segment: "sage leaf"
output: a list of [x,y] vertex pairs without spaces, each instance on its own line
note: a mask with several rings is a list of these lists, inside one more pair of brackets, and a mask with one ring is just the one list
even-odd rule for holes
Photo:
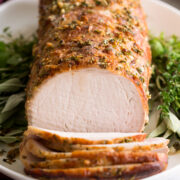
[[7,119],[11,117],[16,111],[17,110],[11,110],[13,111],[2,113],[0,115],[0,124],[4,123]]
[[148,123],[145,128],[144,132],[149,134],[150,133],[155,129],[158,125],[160,114],[160,112],[157,107],[159,107],[157,106],[159,105],[154,103],[154,108],[153,106],[152,111],[149,118],[150,119]]
[[21,140],[20,139],[19,137],[11,136],[0,136],[0,141],[6,143],[6,144],[10,144]]
[[22,102],[25,100],[25,93],[24,92],[22,93],[12,95],[9,97],[3,110],[2,109],[2,113],[9,111],[10,111],[15,108]]
[[149,137],[153,138],[151,137],[156,137],[162,134],[166,131],[167,127],[166,129],[166,125],[163,121],[153,132],[149,134]]
[[9,57],[9,53],[6,51],[0,51],[0,67],[5,67],[6,65],[6,61]]
[[3,101],[8,99],[8,97],[0,97],[0,101]]
[[163,137],[166,138],[170,137],[173,133],[172,131],[168,129],[165,133]]
[[21,88],[21,87],[25,87],[20,81],[18,78],[13,78],[11,79],[10,79],[0,84],[0,93],[3,92],[15,92]]
[[165,122],[167,126],[168,129],[175,133],[177,133],[179,129],[180,132],[180,120],[171,112],[169,112],[169,118],[165,118]]
[[15,129],[17,130],[13,130],[6,134],[6,136],[12,136],[21,134],[25,131],[22,129]]
[[27,126],[27,121],[25,117],[25,113],[24,104],[21,104],[19,107],[17,113],[16,111],[16,116],[13,118],[15,123],[15,125],[20,126]]
[[[28,123],[25,117],[25,109],[24,105],[25,101],[25,88],[27,84],[31,65],[33,58],[32,51],[33,47],[36,42],[36,38],[24,39],[22,35],[17,38],[13,39],[7,27],[4,35],[0,35],[0,141],[7,143],[12,143],[18,141],[22,135],[23,132],[26,128]],[[8,39],[8,41],[5,40]]]
[[0,51],[5,51],[6,49],[6,44],[2,41],[0,41]]
[[11,117],[2,124],[0,124],[0,126],[3,126],[3,129],[9,129],[13,127],[15,119],[14,121],[14,116],[12,119]]
[[7,64],[13,65],[17,65],[23,61],[22,57],[18,54],[12,56],[7,60]]

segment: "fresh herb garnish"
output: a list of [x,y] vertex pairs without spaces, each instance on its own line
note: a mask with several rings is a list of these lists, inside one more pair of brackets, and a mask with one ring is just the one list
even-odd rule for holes
[[13,39],[10,32],[8,28],[4,28],[4,34],[0,38],[0,141],[9,144],[22,140],[21,139],[22,134],[26,128],[27,124],[25,117],[25,110],[24,108],[26,96],[25,95],[25,89],[30,71],[30,65],[33,61],[32,50],[33,46],[36,41],[35,37],[31,40],[26,40],[23,36]]
[[[164,35],[162,34],[158,37],[151,36],[150,43],[151,46],[153,59],[152,66],[152,71],[153,71],[151,80],[150,85],[150,90],[152,95],[152,99],[150,101],[150,105],[157,105],[158,109],[160,112],[160,116],[157,123],[156,128],[153,132],[150,133],[150,137],[162,136],[171,140],[170,145],[171,147],[177,149],[175,150],[180,150],[180,40],[176,36],[172,36],[169,40],[165,39]],[[157,108],[153,109],[157,111]]]

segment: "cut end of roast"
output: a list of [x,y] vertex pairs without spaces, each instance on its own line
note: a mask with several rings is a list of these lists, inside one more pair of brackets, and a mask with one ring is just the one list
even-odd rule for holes
[[114,74],[107,70],[92,68],[88,68],[79,70],[66,72],[57,74],[43,82],[34,93],[32,98],[27,103],[27,117],[30,125],[41,128],[69,132],[140,132],[142,129],[146,120],[146,110],[143,106],[143,99],[136,86],[126,77]]

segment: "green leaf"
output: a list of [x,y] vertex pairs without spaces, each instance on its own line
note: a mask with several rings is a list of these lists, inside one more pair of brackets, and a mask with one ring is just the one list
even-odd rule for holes
[[177,131],[180,130],[180,120],[171,112],[169,112],[169,118],[165,118],[165,122],[167,126],[168,129],[175,133],[179,132]]
[[2,109],[2,113],[4,113],[8,111],[10,111],[17,107],[19,104],[25,100],[25,93],[24,92],[22,93],[12,95],[9,97],[3,110]]
[[0,141],[6,143],[6,144],[10,144],[21,140],[20,139],[19,137],[11,136],[0,136]]
[[4,42],[0,41],[0,52],[7,50],[6,49],[6,44]]
[[2,124],[0,124],[0,128],[4,130],[8,130],[13,127],[14,123],[14,121],[15,121],[13,117],[12,118],[10,117],[9,119]]
[[170,137],[173,133],[172,131],[168,129],[164,135],[163,137],[166,138]]
[[155,39],[154,39],[150,41],[151,46],[152,54],[154,58],[163,54],[164,52],[165,51],[163,46],[159,40]]
[[[15,142],[20,139],[21,133],[27,128],[27,122],[25,116],[25,109],[24,105],[25,97],[24,88],[26,85],[28,80],[30,69],[30,64],[33,60],[32,51],[33,46],[37,40],[34,38],[27,40],[21,36],[15,39],[11,38],[11,34],[8,27],[4,31],[4,35],[0,36],[3,40],[7,38],[8,42],[2,41],[0,39],[0,113],[0,132],[5,136],[1,136],[0,141],[3,141],[5,143],[10,143]],[[23,92],[22,94],[19,92]]]
[[7,119],[11,117],[16,111],[17,110],[13,110],[13,111],[2,113],[0,115],[0,124],[4,123]]
[[15,125],[19,126],[23,126],[23,127],[27,126],[27,121],[25,117],[25,111],[24,104],[20,105],[20,106],[17,112],[16,111],[16,116],[13,118],[15,123]]
[[14,78],[10,79],[0,84],[0,93],[3,92],[14,92],[18,91],[21,87],[25,87],[18,78]]
[[13,65],[17,65],[23,61],[22,57],[18,54],[16,54],[12,56],[7,60],[7,64]]
[[166,131],[166,126],[164,122],[162,122],[153,132],[149,134],[149,137],[153,138],[151,137],[156,137],[162,134]]
[[13,130],[7,133],[6,136],[12,136],[21,134],[25,131],[22,129],[15,129],[17,130]]
[[0,67],[5,67],[6,65],[7,59],[9,58],[10,54],[8,51],[0,51]]

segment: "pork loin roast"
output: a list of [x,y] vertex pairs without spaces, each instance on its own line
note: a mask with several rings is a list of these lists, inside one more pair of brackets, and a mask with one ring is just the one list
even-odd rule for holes
[[40,0],[40,18],[38,34],[39,41],[34,50],[35,60],[33,64],[29,84],[27,89],[28,99],[26,105],[27,118],[30,125],[46,129],[73,132],[139,132],[143,130],[145,122],[148,122],[148,86],[150,74],[150,67],[151,55],[147,35],[147,28],[143,11],[140,4],[139,0],[77,0],[60,1],[58,0]]
[[29,83],[27,89],[27,93],[26,112],[29,126],[27,131],[25,132],[23,141],[20,148],[20,158],[24,165],[26,173],[38,178],[62,179],[87,179],[91,178],[100,179],[114,179],[118,178],[129,179],[140,179],[160,172],[166,169],[168,157],[168,140],[160,138],[145,139],[147,134],[141,133],[145,124],[148,120],[148,89],[150,74],[151,53],[148,41],[148,32],[144,14],[139,0],[40,0],[40,17],[38,35],[39,42],[34,49],[35,60],[33,63]]

